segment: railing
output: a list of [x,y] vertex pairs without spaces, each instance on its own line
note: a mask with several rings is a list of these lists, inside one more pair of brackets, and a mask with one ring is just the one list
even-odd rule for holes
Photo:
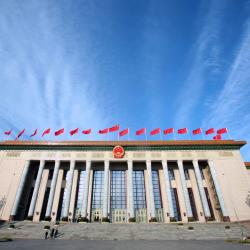
[[126,223],[127,221],[127,210],[125,209],[112,209],[111,212],[111,222],[114,223]]

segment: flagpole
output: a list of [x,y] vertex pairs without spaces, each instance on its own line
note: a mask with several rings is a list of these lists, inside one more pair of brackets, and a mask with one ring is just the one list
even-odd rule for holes
[[147,142],[147,131],[145,127],[145,136]]
[[187,128],[187,132],[189,140],[193,140],[191,138],[191,134],[190,134],[188,129]]
[[130,129],[128,127],[128,138],[127,136],[129,142],[130,138]]
[[160,130],[160,139],[162,142],[162,134]]
[[175,131],[174,129],[173,132],[174,140],[176,140]]
[[230,134],[228,129],[226,127],[227,131],[227,132],[229,136],[230,140],[232,140],[232,138]]
[[202,140],[204,140],[204,136],[203,131],[201,128]]

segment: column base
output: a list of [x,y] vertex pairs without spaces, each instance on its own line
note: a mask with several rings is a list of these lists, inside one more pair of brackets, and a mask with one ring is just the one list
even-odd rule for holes
[[188,217],[188,222],[193,222],[197,220],[193,217]]
[[177,221],[175,217],[170,217],[170,222],[176,222]]
[[31,221],[33,221],[33,216],[27,216],[26,220]]
[[111,220],[107,217],[103,217],[102,220],[102,222],[106,222],[109,223],[110,221]]
[[223,216],[223,222],[230,222],[230,217],[228,216]]
[[134,217],[130,217],[132,218],[129,218],[128,222],[131,223],[132,223],[136,222],[136,218]]
[[15,221],[16,217],[16,215],[10,215],[9,217],[9,221]]
[[151,217],[152,218],[148,221],[151,223],[152,222],[157,222],[157,218],[155,217]]
[[214,218],[210,217],[205,217],[206,222],[213,221],[214,221]]
[[68,222],[68,217],[63,217],[62,216],[61,221],[66,222]]
[[51,216],[45,216],[44,221],[51,221]]

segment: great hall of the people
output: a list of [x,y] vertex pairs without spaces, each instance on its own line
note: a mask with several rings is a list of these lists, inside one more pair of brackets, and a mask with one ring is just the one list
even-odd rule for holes
[[246,141],[224,140],[183,141],[74,141],[56,142],[10,141],[0,142],[0,220],[29,220],[36,222],[45,220],[58,221],[86,221],[93,223],[104,221],[114,223],[127,223],[131,222],[144,223],[156,222],[163,223],[186,222],[209,223],[227,221],[245,221],[250,220],[250,164],[244,162],[239,149],[245,145]]

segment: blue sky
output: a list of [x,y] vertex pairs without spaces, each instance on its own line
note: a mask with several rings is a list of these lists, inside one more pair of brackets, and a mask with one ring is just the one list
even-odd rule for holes
[[[0,122],[1,140],[7,139],[2,132],[13,128],[13,138],[21,129],[26,128],[26,135],[30,135],[36,127],[39,131],[38,140],[52,140],[117,139],[115,134],[100,136],[96,132],[90,137],[82,135],[71,137],[67,134],[57,137],[49,135],[42,139],[41,131],[49,127],[54,131],[63,127],[68,131],[77,127],[84,129],[91,127],[94,131],[118,124],[123,128],[130,127],[130,138],[135,140],[134,131],[145,126],[149,130],[159,127],[163,129],[171,127],[180,128],[187,127],[191,130],[200,127],[204,129],[227,127],[232,138],[250,140],[250,1],[236,0],[203,1],[167,0],[124,0],[38,1],[9,1],[0,1]],[[242,151],[246,160],[250,160],[250,147],[246,146]],[[202,137],[184,136],[177,139],[198,139]],[[164,139],[172,139],[170,135]]]

